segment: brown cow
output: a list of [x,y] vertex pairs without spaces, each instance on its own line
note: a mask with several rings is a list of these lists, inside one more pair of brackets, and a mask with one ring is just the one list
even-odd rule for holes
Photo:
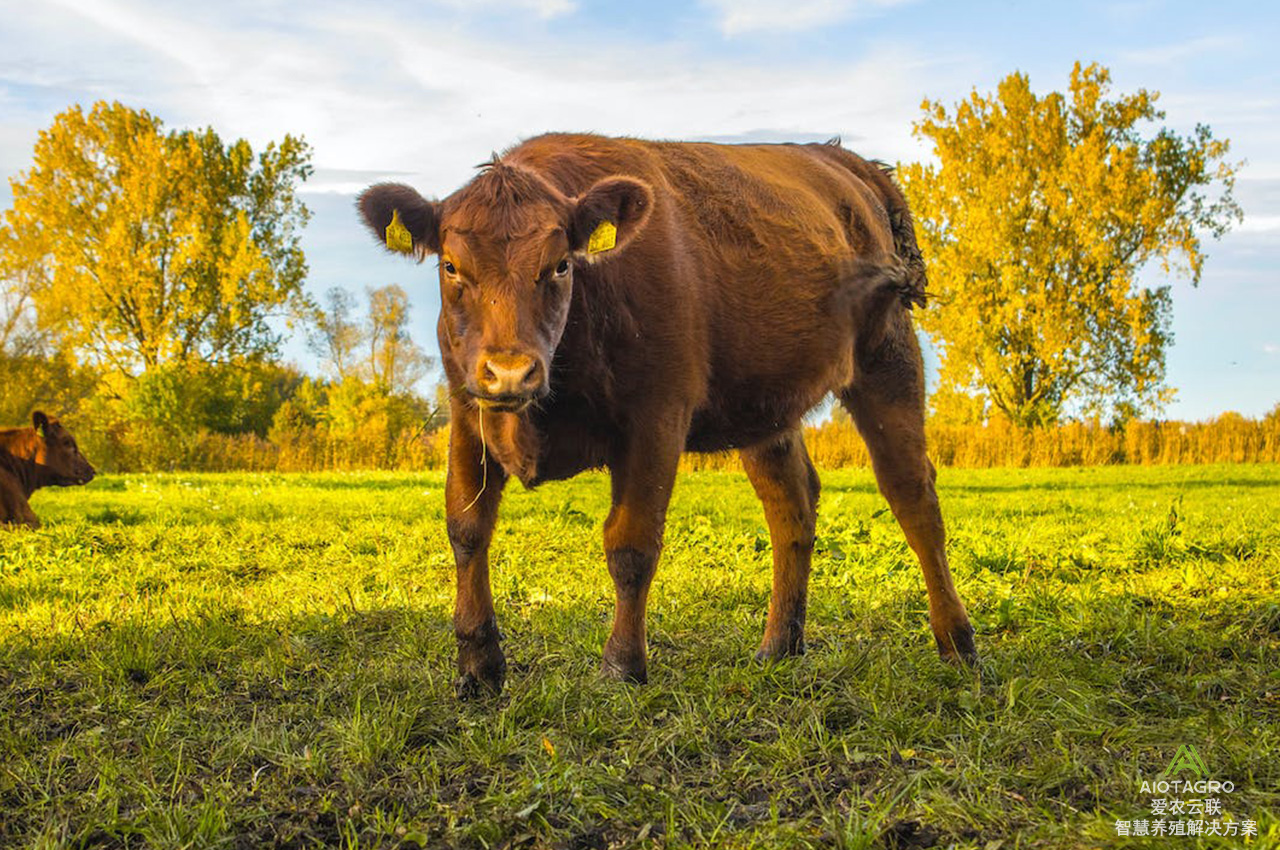
[[33,426],[29,428],[0,429],[0,525],[19,524],[38,529],[40,522],[29,506],[29,499],[36,489],[47,486],[66,486],[87,484],[95,475],[95,470],[81,454],[74,438],[56,419],[49,419],[45,413],[38,411],[33,414]]
[[884,166],[861,159],[838,145],[732,145],[656,142],[582,135],[547,135],[524,142],[486,164],[472,181],[442,201],[429,201],[404,184],[378,184],[358,200],[363,220],[390,249],[438,256],[442,304],[437,333],[452,397],[452,426],[446,494],[447,530],[457,563],[456,631],[461,694],[500,688],[506,668],[491,597],[487,556],[504,483],[512,475],[529,487],[604,465],[612,475],[612,508],[604,525],[604,548],[616,591],[616,616],[602,658],[606,674],[640,683],[647,679],[645,605],[663,541],[664,522],[681,452],[738,449],[750,480],[763,504],[774,548],[773,592],[759,656],[767,659],[801,653],[819,482],[801,439],[801,417],[833,390],[852,414],[870,450],[878,482],[924,569],[933,633],[944,658],[969,662],[976,658],[971,625],[954,588],[944,552],[944,530],[924,441],[922,362],[907,306],[924,299],[924,271],[905,201]]

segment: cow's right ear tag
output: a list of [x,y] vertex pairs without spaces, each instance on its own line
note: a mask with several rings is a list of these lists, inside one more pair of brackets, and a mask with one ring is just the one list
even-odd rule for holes
[[613,249],[616,245],[617,228],[613,222],[604,219],[597,227],[588,240],[587,252],[591,254],[602,253]]
[[393,251],[407,254],[413,251],[413,242],[412,233],[403,225],[398,209],[393,211],[392,220],[385,230],[385,239],[387,247]]

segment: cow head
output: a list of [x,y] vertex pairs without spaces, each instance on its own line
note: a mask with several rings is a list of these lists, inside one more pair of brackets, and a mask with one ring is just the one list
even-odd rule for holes
[[423,257],[438,255],[442,310],[439,327],[443,359],[450,382],[486,409],[518,411],[549,392],[550,362],[566,327],[575,269],[619,253],[643,228],[652,205],[652,192],[643,182],[627,177],[604,178],[576,197],[567,197],[534,172],[494,160],[475,179],[443,201],[429,201],[404,184],[380,184],[368,188],[358,200],[363,221],[388,248]]
[[43,411],[36,411],[33,415],[33,427],[37,437],[33,459],[48,477],[47,483],[58,486],[65,486],[86,484],[95,477],[95,470],[81,454],[75,440],[67,429],[56,419],[50,419]]

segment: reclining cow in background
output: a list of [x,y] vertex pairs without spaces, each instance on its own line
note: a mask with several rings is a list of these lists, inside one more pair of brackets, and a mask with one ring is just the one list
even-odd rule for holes
[[33,428],[0,429],[0,525],[17,524],[38,528],[41,523],[30,508],[29,500],[34,491],[44,486],[66,486],[87,484],[95,475],[95,470],[81,454],[73,437],[56,419],[50,420],[43,411],[33,413]]
[[359,199],[361,217],[388,248],[422,257],[438,255],[442,305],[437,334],[451,392],[451,436],[446,494],[447,530],[458,568],[455,616],[461,693],[500,688],[506,671],[490,592],[488,552],[503,487],[510,475],[531,486],[604,465],[612,475],[612,508],[604,525],[604,546],[616,593],[616,616],[602,656],[606,674],[641,683],[647,678],[645,606],[662,545],[665,518],[681,452],[737,449],[764,508],[773,544],[774,578],[761,658],[801,653],[820,482],[802,442],[801,419],[829,392],[836,392],[868,444],[878,482],[924,569],[932,629],[942,656],[959,662],[976,659],[973,632],[949,573],[932,466],[925,453],[923,369],[908,307],[924,301],[924,269],[904,199],[885,168],[830,143],[813,145],[727,145],[655,142],[584,135],[547,135],[524,142],[486,165],[472,181],[442,201],[430,201],[401,183],[372,185]]

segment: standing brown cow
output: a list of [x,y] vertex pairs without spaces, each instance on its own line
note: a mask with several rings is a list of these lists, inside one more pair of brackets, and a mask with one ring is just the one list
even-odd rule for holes
[[529,486],[605,465],[612,475],[612,508],[603,527],[607,564],[616,587],[616,616],[602,658],[606,674],[640,683],[647,679],[645,605],[663,541],[664,522],[681,452],[737,449],[765,510],[774,551],[773,590],[760,658],[801,653],[820,482],[802,442],[800,419],[829,392],[836,392],[868,444],[878,482],[924,569],[933,632],[943,657],[968,662],[976,658],[972,629],[949,572],[932,466],[924,451],[922,362],[907,307],[924,299],[924,271],[905,201],[886,170],[831,143],[814,145],[733,145],[655,142],[584,135],[547,135],[524,142],[486,165],[472,181],[442,201],[429,201],[404,184],[375,184],[358,201],[363,220],[390,249],[438,256],[442,306],[437,333],[452,397],[452,429],[446,490],[447,528],[457,565],[456,633],[462,694],[501,686],[506,668],[490,593],[488,551],[504,484],[513,475]]
[[29,506],[29,499],[36,489],[47,486],[66,486],[87,484],[95,475],[95,470],[81,454],[73,437],[56,419],[49,419],[45,413],[38,411],[33,414],[33,426],[29,428],[0,429],[0,525],[19,524],[38,529],[40,522]]

